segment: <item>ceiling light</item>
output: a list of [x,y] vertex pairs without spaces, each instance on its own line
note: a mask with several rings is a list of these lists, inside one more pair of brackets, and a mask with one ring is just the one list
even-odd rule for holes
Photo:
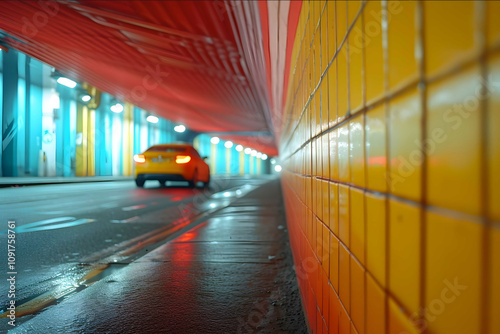
[[250,149],[252,148],[245,148],[244,151],[245,154],[250,154],[252,150]]
[[221,140],[217,137],[212,137],[211,139],[211,143],[214,144],[218,144],[220,141]]
[[276,160],[274,159],[272,159],[270,160],[271,164],[275,164],[276,162]]
[[76,82],[70,79],[63,77],[59,77],[56,82],[67,87],[71,88],[75,88],[77,84]]
[[234,145],[233,144],[231,141],[226,141],[224,145],[225,147],[229,149],[230,148]]
[[268,158],[269,157],[265,154],[262,154],[262,160],[267,160]]
[[124,108],[122,104],[118,103],[115,104],[110,107],[111,111],[116,112],[114,113],[119,113],[123,112]]
[[282,168],[280,165],[276,165],[274,168],[275,171],[277,172],[281,172]]
[[238,145],[234,148],[239,152],[243,151],[243,146],[242,145]]
[[157,117],[153,115],[149,115],[146,119],[148,122],[153,123],[158,123],[159,120],[158,117]]
[[84,102],[89,102],[91,100],[91,96],[89,94],[85,94],[81,96],[81,100]]
[[181,133],[183,133],[186,129],[187,128],[183,125],[178,125],[174,127],[174,131]]
[[257,155],[257,151],[255,150],[251,150],[251,156],[255,156],[254,157]]

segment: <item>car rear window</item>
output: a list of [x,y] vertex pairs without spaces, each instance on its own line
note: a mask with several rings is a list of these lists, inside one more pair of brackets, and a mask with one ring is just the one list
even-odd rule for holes
[[186,151],[186,147],[176,147],[160,146],[156,146],[148,149],[147,152],[168,152],[166,153],[175,152],[184,152]]

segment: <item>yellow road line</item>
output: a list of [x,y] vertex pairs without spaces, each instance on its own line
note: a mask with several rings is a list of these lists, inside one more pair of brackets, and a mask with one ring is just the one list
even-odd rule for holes
[[[65,288],[59,288],[53,291],[49,291],[15,308],[15,317],[21,317],[27,315],[32,314],[52,303],[58,299],[76,290],[76,287],[67,287]],[[1,314],[0,313],[0,318],[6,318],[10,313],[7,311]]]
[[93,269],[90,271],[83,277],[79,280],[79,284],[83,284],[87,281],[96,276],[103,271],[109,267],[109,264],[97,264],[92,266]]
[[127,257],[139,251],[145,247],[156,243],[161,241],[165,239],[169,236],[181,229],[193,222],[195,220],[187,219],[182,219],[185,220],[176,225],[162,232],[152,236],[149,238],[137,243],[137,244],[117,254],[110,257],[114,260],[121,257]]
[[[77,289],[77,286],[63,286],[47,292],[27,302],[15,307],[15,316],[20,317],[38,312],[40,310],[59,299],[73,292]],[[91,267],[91,270],[87,272],[79,279],[77,279],[78,285],[84,284],[84,283],[97,275],[106,269],[110,265],[104,264],[99,264]],[[1,314],[0,313],[0,318],[6,318],[10,315],[10,311],[7,311]]]

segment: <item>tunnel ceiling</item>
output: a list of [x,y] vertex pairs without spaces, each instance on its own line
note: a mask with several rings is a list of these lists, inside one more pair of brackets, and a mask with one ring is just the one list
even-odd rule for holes
[[[46,2],[42,1],[0,1],[0,29],[4,32],[3,43],[55,67],[58,71],[72,79],[86,82],[125,101],[130,102],[150,112],[174,121],[183,123],[195,131],[204,132],[220,132],[257,131],[262,138],[262,133],[269,133],[269,138],[261,139],[262,150],[270,154],[276,153],[270,92],[269,65],[269,48],[264,45],[270,40],[266,34],[263,40],[260,13],[268,13],[265,4],[253,1],[72,1]],[[269,29],[267,16],[264,28]]]

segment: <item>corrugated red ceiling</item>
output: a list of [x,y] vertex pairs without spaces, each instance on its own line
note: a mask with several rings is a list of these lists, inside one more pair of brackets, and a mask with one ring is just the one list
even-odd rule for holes
[[[168,119],[186,124],[191,129],[202,132],[239,131],[273,131],[269,115],[269,98],[258,89],[263,84],[248,74],[255,70],[241,51],[247,41],[242,40],[242,35],[248,35],[260,42],[253,31],[242,32],[241,25],[235,25],[235,21],[244,17],[258,16],[258,7],[243,1],[236,2],[214,1],[67,1],[57,2],[35,1],[0,1],[0,29],[13,37],[5,40],[10,46],[53,66],[60,72],[73,79],[87,82],[115,96]],[[266,144],[268,155],[276,154],[274,140],[260,140]],[[252,25],[247,29],[257,29]]]

